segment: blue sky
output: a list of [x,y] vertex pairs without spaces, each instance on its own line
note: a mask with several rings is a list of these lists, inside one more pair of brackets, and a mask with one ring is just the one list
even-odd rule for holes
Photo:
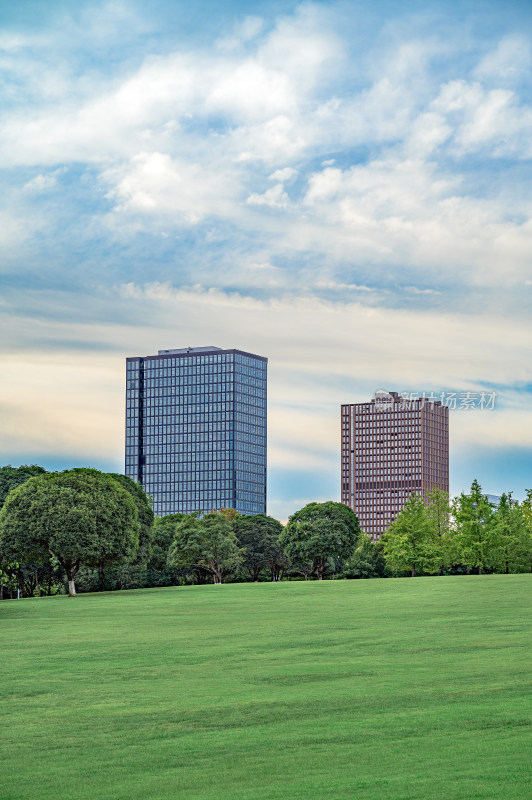
[[269,357],[269,512],[283,518],[310,499],[339,498],[339,404],[367,400],[378,387],[408,392],[497,392],[495,409],[451,410],[451,490],[462,491],[476,476],[489,493],[513,490],[518,497],[532,484],[531,342],[532,246],[531,162],[532,156],[532,12],[528,3],[326,2],[44,2],[0,4],[0,168],[3,176],[0,209],[2,368],[0,443],[3,463],[37,462],[54,469],[84,464],[115,470],[122,469],[124,357],[175,347],[206,344],[250,350]]

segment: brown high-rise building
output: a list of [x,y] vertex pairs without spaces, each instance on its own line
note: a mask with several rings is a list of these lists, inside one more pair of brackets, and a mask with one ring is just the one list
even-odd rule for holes
[[407,498],[413,493],[425,495],[435,489],[449,490],[449,442],[448,407],[425,397],[407,401],[396,393],[378,392],[371,402],[341,405],[341,500],[357,514],[362,531],[378,540],[402,509]]

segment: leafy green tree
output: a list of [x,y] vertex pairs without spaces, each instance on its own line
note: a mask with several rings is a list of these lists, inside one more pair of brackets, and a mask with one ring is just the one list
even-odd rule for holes
[[185,514],[178,513],[176,514],[169,514],[162,517],[156,517],[154,521],[152,553],[149,564],[151,569],[162,571],[167,565],[169,551],[175,537],[177,530],[177,524],[187,517]]
[[214,584],[221,584],[225,577],[235,572],[242,562],[243,554],[237,543],[235,534],[230,523],[223,514],[212,512],[202,518],[197,514],[187,515],[177,523],[175,537],[170,549],[168,563],[172,566],[185,568],[190,567],[197,567],[212,575]]
[[426,519],[428,527],[428,535],[429,539],[426,551],[425,567],[428,572],[443,574],[452,561],[452,551],[453,539],[451,521],[451,507],[448,493],[440,489],[436,489],[427,495],[425,506]]
[[270,516],[259,514],[260,515],[240,516],[234,520],[233,526],[237,539],[238,546],[243,549],[243,567],[252,581],[258,581],[261,572],[267,571],[272,579],[283,556],[283,551],[279,544],[279,537],[283,529],[281,523]]
[[9,593],[10,597],[13,598],[13,592],[16,591],[17,584],[16,577],[18,564],[11,562],[10,564],[0,565],[0,600],[4,599],[6,593]]
[[135,482],[127,476],[117,473],[108,473],[113,479],[120,483],[123,488],[127,490],[132,497],[136,505],[138,513],[139,533],[139,542],[135,557],[136,562],[141,563],[146,563],[150,557],[154,531],[153,532],[154,520],[153,504],[151,499],[144,491],[140,484]]
[[167,515],[163,517],[155,517],[153,531],[153,539],[150,559],[148,563],[147,574],[147,585],[152,586],[162,586],[175,585],[181,583],[191,569],[179,568],[169,565],[169,553],[177,531],[177,525],[186,515],[179,513]]
[[495,522],[493,509],[483,492],[479,482],[475,479],[472,484],[469,495],[463,493],[454,501],[453,510],[457,528],[457,541],[461,561],[470,569],[477,569],[479,574],[497,564],[500,536]]
[[434,549],[427,514],[426,506],[422,496],[417,494],[412,494],[407,500],[403,508],[382,538],[384,558],[392,570],[401,572],[409,570],[413,578],[416,573],[430,567],[434,562]]
[[46,564],[51,555],[58,559],[67,576],[70,596],[75,596],[75,577],[81,565],[96,567],[102,563],[111,563],[130,556],[138,546],[138,511],[131,495],[115,480],[106,474],[90,469],[74,469],[60,473],[45,474],[32,478],[10,493],[0,514],[0,548],[5,558]]
[[506,573],[528,571],[530,563],[530,538],[526,526],[522,507],[512,501],[511,493],[503,493],[494,515],[494,524],[497,548],[495,563],[498,570]]
[[43,474],[47,471],[44,468],[37,465],[23,465],[18,467],[6,466],[0,467],[0,509],[10,491],[31,478],[37,475]]
[[311,503],[291,516],[286,527],[279,538],[279,542],[293,564],[300,565],[299,569],[307,578],[309,573],[302,572],[310,565],[312,571],[321,580],[330,566],[332,559],[348,559],[354,551],[360,531],[358,519],[351,509],[343,504],[331,501],[323,503]]
[[[16,561],[9,563],[1,559],[0,553],[0,600],[4,595],[4,586],[11,596],[14,588],[20,590],[22,596],[33,593],[34,586],[39,586],[38,567],[33,564],[29,565],[20,563]],[[2,507],[10,491],[28,480],[32,477],[47,472],[43,467],[36,465],[24,465],[17,467],[7,465],[0,467],[0,508]],[[30,574],[32,578],[28,581]]]
[[[116,480],[125,490],[129,492],[137,507],[139,528],[139,546],[129,561],[124,561],[113,568],[111,578],[115,584],[121,588],[140,588],[146,585],[147,579],[148,564],[151,554],[154,531],[153,532],[154,518],[153,505],[150,497],[145,493],[140,484],[135,482],[125,475],[117,473],[109,473],[110,477]],[[105,565],[100,565],[99,572],[100,582],[100,590],[103,589],[104,580],[103,571]]]
[[525,528],[527,532],[529,541],[529,568],[532,573],[532,490],[528,489],[526,493],[526,498],[521,505],[521,512]]
[[371,578],[384,577],[386,573],[386,563],[382,551],[382,546],[381,542],[373,542],[372,538],[365,534],[360,534],[356,547],[353,553],[346,562],[343,577],[348,578]]

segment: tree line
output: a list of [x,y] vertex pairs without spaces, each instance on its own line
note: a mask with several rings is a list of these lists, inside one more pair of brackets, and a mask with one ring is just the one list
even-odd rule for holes
[[511,573],[532,571],[532,490],[528,491],[522,504],[513,500],[511,493],[503,493],[497,506],[490,503],[477,480],[474,480],[469,493],[463,493],[451,501],[447,493],[437,489],[425,498],[419,495],[411,495],[403,509],[382,539],[383,554],[389,568],[397,574],[435,574],[485,572]]
[[336,578],[361,578],[429,574],[459,574],[472,572],[520,572],[532,569],[532,492],[521,505],[505,494],[496,508],[489,504],[476,480],[470,491],[451,502],[444,492],[437,491],[425,498],[413,494],[380,542],[374,542],[360,530],[357,517],[348,507],[336,502],[310,503],[291,516],[286,526],[266,515],[241,516],[231,508],[204,514],[175,514],[155,518],[150,500],[139,485],[123,475],[82,468],[53,473],[35,466],[0,467],[0,598],[134,588],[213,582]]

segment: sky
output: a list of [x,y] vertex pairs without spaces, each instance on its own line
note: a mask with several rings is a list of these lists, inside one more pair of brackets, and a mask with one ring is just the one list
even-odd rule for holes
[[324,2],[98,1],[23,0],[0,4],[0,323],[1,327],[0,448],[2,464],[37,463],[54,470],[86,465],[123,472],[125,358],[172,348],[209,345],[253,352],[269,358],[269,436],[268,513],[283,519],[311,500],[340,499],[340,404],[369,400],[377,389],[442,396],[450,405],[451,493],[467,490],[475,477],[490,494],[510,490],[520,499],[532,484],[532,189],[532,6],[527,2]]

